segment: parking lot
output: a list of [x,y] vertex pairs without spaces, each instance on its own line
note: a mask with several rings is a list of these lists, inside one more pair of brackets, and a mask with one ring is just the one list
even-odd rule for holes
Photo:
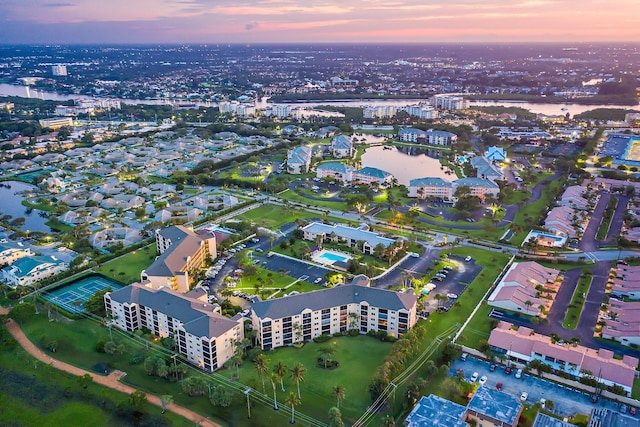
[[458,369],[462,369],[466,379],[472,378],[473,373],[478,372],[478,378],[487,375],[486,386],[495,388],[498,382],[502,382],[502,391],[519,399],[523,391],[529,393],[525,403],[532,405],[542,399],[553,400],[555,407],[553,412],[561,416],[581,414],[589,414],[594,407],[605,408],[615,411],[619,410],[620,405],[616,402],[600,397],[597,403],[592,403],[590,393],[576,391],[566,386],[557,384],[535,376],[523,373],[520,379],[515,377],[515,367],[510,375],[505,374],[505,366],[498,365],[495,371],[490,372],[490,363],[469,356],[466,361],[457,360],[452,363],[449,374],[454,377]]

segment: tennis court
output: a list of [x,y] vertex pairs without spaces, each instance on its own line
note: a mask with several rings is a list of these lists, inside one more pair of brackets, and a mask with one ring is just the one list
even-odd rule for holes
[[120,289],[122,285],[118,283],[101,276],[93,275],[76,280],[52,291],[43,294],[43,298],[48,301],[69,312],[78,314],[84,312],[84,303],[96,292],[110,287],[114,290]]

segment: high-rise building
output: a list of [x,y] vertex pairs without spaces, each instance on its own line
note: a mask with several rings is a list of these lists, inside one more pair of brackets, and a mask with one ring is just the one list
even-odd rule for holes
[[57,65],[52,65],[52,72],[53,76],[67,76],[67,69],[66,65],[65,65],[55,64]]

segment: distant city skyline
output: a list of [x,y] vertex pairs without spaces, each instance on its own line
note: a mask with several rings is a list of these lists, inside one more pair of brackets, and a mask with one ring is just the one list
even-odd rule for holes
[[2,0],[0,4],[0,43],[10,44],[37,43],[295,43],[343,42],[386,43],[551,42],[570,43],[587,42],[631,42],[640,40],[639,0],[532,0],[518,1],[496,0],[344,0],[324,1],[302,0],[108,0]]

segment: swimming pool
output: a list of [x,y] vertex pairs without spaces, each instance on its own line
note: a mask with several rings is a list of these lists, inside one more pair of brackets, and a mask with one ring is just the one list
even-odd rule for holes
[[316,262],[327,265],[332,265],[337,262],[348,262],[352,257],[347,254],[329,250],[324,249],[315,253],[312,258]]

